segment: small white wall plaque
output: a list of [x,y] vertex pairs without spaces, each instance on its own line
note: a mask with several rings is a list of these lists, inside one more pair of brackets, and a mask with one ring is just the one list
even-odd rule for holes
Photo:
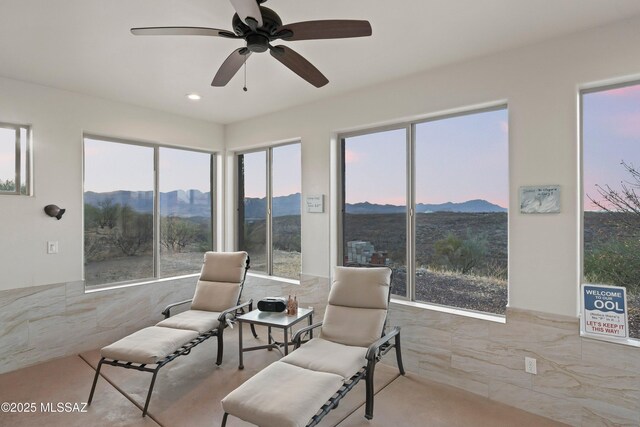
[[525,214],[546,213],[560,213],[560,186],[556,185],[550,185],[548,186],[540,186],[520,187],[520,212]]
[[324,195],[310,195],[305,197],[305,201],[306,207],[306,211],[310,213],[324,213]]

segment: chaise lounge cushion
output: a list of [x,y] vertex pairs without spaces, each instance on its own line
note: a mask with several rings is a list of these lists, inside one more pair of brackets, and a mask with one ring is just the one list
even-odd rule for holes
[[215,282],[198,280],[191,308],[196,310],[222,312],[223,311],[237,305],[239,295],[241,290],[240,283]]
[[145,364],[154,364],[161,360],[175,351],[185,344],[198,336],[198,332],[194,331],[153,326],[145,328],[130,335],[108,346],[101,349],[101,356],[108,359]]
[[388,306],[389,285],[391,277],[391,269],[386,267],[364,268],[336,267],[333,281],[328,300],[328,304],[349,307],[377,309],[382,309],[386,310]]
[[239,284],[243,280],[245,272],[246,262],[248,255],[245,251],[239,252],[206,252],[204,256],[204,263],[201,270],[200,280],[214,282],[226,282]]
[[219,326],[218,318],[220,314],[219,312],[194,310],[189,310],[168,318],[158,323],[156,326],[170,328],[196,331],[200,334],[213,330]]
[[367,362],[365,356],[368,348],[343,345],[325,340],[321,338],[314,338],[282,359],[280,361],[315,371],[331,373],[339,375],[345,380],[349,379],[361,369]]
[[201,274],[196,286],[196,289],[191,308],[196,310],[221,312],[236,305],[241,291],[241,286],[245,273],[248,254],[245,252],[230,252],[226,253],[216,252],[206,252],[204,256],[204,263],[202,267]]
[[332,305],[328,305],[325,311],[325,315],[321,331],[320,337],[330,341],[346,345],[362,347],[367,347],[380,338],[386,317],[386,310],[380,309],[369,309],[346,307]]
[[307,370],[281,361],[276,361],[258,373],[229,394],[222,401],[222,405],[225,411],[248,422],[264,427],[304,427],[324,403],[341,387],[343,380],[341,376],[333,374]]
[[391,269],[384,267],[366,268],[336,267],[323,322],[320,333],[320,337],[330,341],[350,346],[367,347],[380,338],[387,314],[391,274]]

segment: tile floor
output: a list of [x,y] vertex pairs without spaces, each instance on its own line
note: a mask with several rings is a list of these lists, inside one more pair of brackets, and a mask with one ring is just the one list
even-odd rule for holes
[[[219,426],[223,415],[220,400],[230,391],[280,356],[278,352],[262,350],[244,353],[245,370],[238,370],[237,334],[234,329],[225,335],[225,357],[221,367],[215,365],[215,338],[196,347],[190,355],[178,358],[161,369],[156,382],[147,417],[142,419],[141,410],[151,378],[151,374],[107,366],[103,367],[92,405],[84,412],[52,412],[47,406],[57,408],[58,403],[86,403],[99,355],[97,350],[48,362],[5,374],[0,375],[0,402],[35,403],[35,412],[25,413],[0,412],[0,426],[65,426],[143,426],[158,427]],[[364,382],[359,383],[321,423],[322,427],[389,426],[499,426],[538,427],[563,425],[509,406],[503,405],[464,391],[427,380],[408,373],[404,378],[391,366],[379,364],[376,369],[376,393],[374,419],[368,422],[364,417]],[[231,427],[250,425],[230,416],[227,426]],[[244,338],[248,345],[254,340],[247,331]],[[262,338],[265,331],[258,329]]]

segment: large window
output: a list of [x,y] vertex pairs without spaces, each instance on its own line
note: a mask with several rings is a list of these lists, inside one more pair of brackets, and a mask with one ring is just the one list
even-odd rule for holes
[[394,274],[391,291],[395,295],[407,296],[406,280],[407,270],[407,221],[406,217],[407,195],[406,187],[407,171],[407,133],[405,128],[400,128],[350,137],[343,140],[344,177],[343,244],[343,265],[386,265],[393,268]]
[[262,150],[237,154],[238,176],[238,242],[237,246],[239,250],[245,250],[250,254],[252,271],[286,278],[299,279],[301,267],[301,143],[296,143],[267,148]]
[[342,231],[343,239],[341,261],[345,264],[386,265],[395,270],[391,293],[402,298],[482,312],[504,314],[507,301],[508,120],[506,106],[411,123],[394,128],[342,137],[343,205]]
[[204,252],[213,248],[213,213],[212,204],[213,154],[95,138],[84,137],[84,245],[85,281],[86,287],[197,273],[201,266]]
[[30,176],[31,162],[30,129],[26,126],[6,124],[0,123],[0,195],[8,194],[21,195],[31,195],[31,190]]
[[582,92],[582,98],[583,222],[583,283],[623,286],[627,289],[629,331],[630,338],[640,339],[640,197],[640,84],[636,83],[623,86],[603,88]]

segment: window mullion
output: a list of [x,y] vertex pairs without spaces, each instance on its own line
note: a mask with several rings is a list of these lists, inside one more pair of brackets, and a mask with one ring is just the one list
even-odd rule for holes
[[15,132],[15,175],[14,179],[15,187],[15,193],[19,195],[21,187],[21,181],[20,177],[21,173],[20,168],[21,170],[21,149],[20,130],[17,126],[14,130]]
[[407,271],[406,278],[407,293],[406,297],[411,301],[415,301],[415,289],[416,261],[415,252],[416,248],[415,241],[415,185],[415,161],[414,157],[415,149],[414,124],[408,124],[406,128],[407,136],[407,228],[406,232],[407,236]]
[[210,185],[209,189],[210,199],[210,206],[212,215],[210,219],[211,223],[211,247],[208,249],[214,251],[217,249],[216,235],[217,219],[217,209],[215,209],[216,206],[217,194],[213,192],[217,190],[217,185],[215,168],[217,160],[215,154],[210,154]]
[[154,147],[154,183],[153,206],[153,263],[154,278],[157,278],[161,277],[160,253],[160,197],[159,185],[160,187],[159,178],[159,147]]
[[266,221],[265,225],[266,231],[266,253],[267,275],[273,275],[273,242],[272,211],[272,179],[273,175],[272,166],[272,148],[266,149],[266,191],[267,195],[266,206],[267,211],[266,214]]

